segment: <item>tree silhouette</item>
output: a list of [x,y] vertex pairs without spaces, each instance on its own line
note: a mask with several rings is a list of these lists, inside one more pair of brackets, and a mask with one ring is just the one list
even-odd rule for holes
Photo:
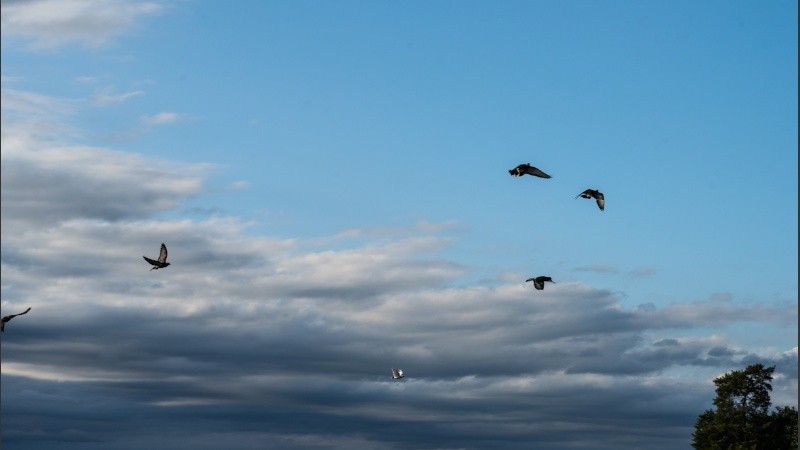
[[795,407],[779,407],[771,415],[769,412],[772,375],[775,367],[765,367],[761,364],[753,364],[741,371],[732,371],[714,380],[717,395],[713,402],[717,409],[705,411],[698,417],[693,435],[693,447],[702,450],[762,450],[794,450],[798,448],[798,413]]

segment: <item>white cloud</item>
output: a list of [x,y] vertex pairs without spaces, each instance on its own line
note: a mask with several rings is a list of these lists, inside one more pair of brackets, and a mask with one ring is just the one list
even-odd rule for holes
[[164,8],[163,4],[151,1],[99,0],[25,0],[21,1],[3,1],[2,6],[2,37],[20,37],[28,41],[31,49],[42,50],[53,49],[66,45],[76,43],[92,47],[103,45],[110,39],[133,28],[142,17],[150,16],[160,13]]
[[9,117],[16,118],[23,116],[28,117],[48,117],[61,116],[69,114],[73,114],[76,110],[78,102],[74,100],[49,96],[33,92],[3,88],[0,92],[4,119]]

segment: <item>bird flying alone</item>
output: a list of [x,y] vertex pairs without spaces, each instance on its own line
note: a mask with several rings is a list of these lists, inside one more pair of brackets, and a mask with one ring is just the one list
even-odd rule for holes
[[142,257],[153,266],[150,270],[161,269],[159,268],[164,268],[170,265],[170,263],[166,262],[167,256],[167,249],[166,245],[162,242],[159,255],[158,260],[154,260],[145,256]]
[[604,198],[604,194],[597,190],[591,189],[587,189],[575,197],[577,199],[578,197],[587,198],[595,198],[597,205],[602,212],[605,204]]
[[531,282],[532,280],[535,289],[538,290],[543,290],[545,282],[550,282],[555,284],[551,277],[547,276],[537,276],[539,277],[531,278],[527,279],[526,282]]
[[24,312],[16,314],[6,316],[2,317],[0,324],[0,332],[4,332],[4,327],[6,323],[12,319],[17,316],[26,314],[30,311],[31,307],[28,307]]
[[404,374],[402,370],[400,369],[391,368],[392,374],[392,378],[396,380],[398,379],[402,379],[404,376]]
[[526,164],[521,164],[514,168],[509,170],[510,175],[517,177],[520,177],[526,174],[536,176],[542,178],[550,178],[552,177],[541,170],[535,167],[530,165],[530,163],[524,163]]

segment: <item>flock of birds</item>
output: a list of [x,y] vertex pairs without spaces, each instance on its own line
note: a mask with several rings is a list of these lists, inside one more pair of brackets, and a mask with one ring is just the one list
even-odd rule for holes
[[[541,178],[548,179],[552,177],[543,171],[533,166],[529,163],[519,165],[514,168],[509,170],[510,175],[517,177],[521,177],[527,174]],[[157,259],[153,259],[143,255],[144,260],[153,266],[149,271],[165,268],[171,264],[167,261],[168,251],[165,243],[161,243],[159,255]],[[594,198],[599,209],[603,212],[605,205],[604,194],[597,190],[593,189],[586,189],[574,198]],[[533,282],[533,285],[536,290],[543,290],[546,282],[555,283],[550,276],[537,276],[526,279],[526,282]],[[4,332],[5,323],[17,316],[26,314],[31,310],[30,306],[28,309],[21,313],[6,316],[2,317],[2,323],[0,326],[0,332]],[[404,373],[401,369],[391,368],[392,379],[397,380],[404,378]]]
[[[514,168],[509,170],[510,176],[521,177],[525,174],[547,179],[552,178],[550,175],[528,163],[518,165]],[[580,197],[588,199],[594,198],[599,209],[603,212],[605,205],[604,194],[597,190],[593,189],[586,189],[575,197],[576,199]],[[529,278],[525,282],[533,282],[533,285],[536,290],[543,290],[546,282],[556,283],[548,276],[538,276]]]

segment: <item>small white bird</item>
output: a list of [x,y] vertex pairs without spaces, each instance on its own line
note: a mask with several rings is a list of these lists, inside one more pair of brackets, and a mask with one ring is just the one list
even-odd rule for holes
[[392,378],[395,379],[400,379],[404,377],[404,374],[402,370],[400,369],[391,368],[392,374]]

